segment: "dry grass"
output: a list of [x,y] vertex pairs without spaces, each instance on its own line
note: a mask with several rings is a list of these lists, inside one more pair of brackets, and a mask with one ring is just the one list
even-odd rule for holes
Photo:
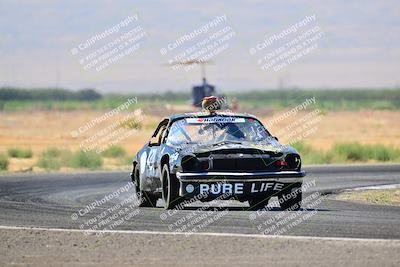
[[357,192],[351,192],[340,194],[336,199],[356,202],[364,203],[368,203],[384,205],[393,205],[400,206],[400,189],[390,189],[386,190],[369,190]]

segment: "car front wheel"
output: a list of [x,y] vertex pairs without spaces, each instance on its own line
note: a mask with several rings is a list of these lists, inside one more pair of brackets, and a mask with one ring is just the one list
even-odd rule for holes
[[139,203],[138,206],[141,207],[156,207],[156,202],[157,204],[158,197],[154,195],[149,192],[141,190],[140,187],[140,169],[138,165],[139,164],[137,164],[134,169],[133,184],[134,182],[135,187],[135,191],[139,199]]
[[161,174],[162,188],[162,198],[164,202],[164,208],[167,209],[172,209],[176,208],[180,203],[181,205],[182,200],[179,195],[179,182],[175,175],[170,173],[169,170],[167,163],[163,167]]

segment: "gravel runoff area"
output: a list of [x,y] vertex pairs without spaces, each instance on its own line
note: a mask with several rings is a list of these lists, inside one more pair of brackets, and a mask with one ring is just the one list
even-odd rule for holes
[[167,234],[119,233],[86,234],[78,231],[64,231],[29,229],[8,229],[0,228],[0,266],[143,266],[288,266],[400,266],[400,240],[345,239],[335,238],[270,237],[214,235],[192,235],[188,236]]

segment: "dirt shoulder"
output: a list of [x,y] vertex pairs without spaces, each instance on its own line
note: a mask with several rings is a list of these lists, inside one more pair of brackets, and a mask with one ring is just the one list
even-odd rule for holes
[[376,204],[383,205],[389,205],[400,206],[400,187],[395,189],[370,190],[356,191],[351,191],[342,193],[337,196],[337,199],[341,200],[357,202],[362,203]]
[[264,266],[268,261],[268,265],[281,266],[311,266],[315,265],[334,266],[399,266],[400,241],[370,240],[308,239],[243,237],[231,236],[193,235],[192,236],[157,234],[118,233],[105,233],[101,235],[86,235],[80,232],[67,232],[38,230],[0,229],[0,266],[18,265],[27,266],[64,266],[68,265],[81,266],[95,265],[100,266],[202,266]]

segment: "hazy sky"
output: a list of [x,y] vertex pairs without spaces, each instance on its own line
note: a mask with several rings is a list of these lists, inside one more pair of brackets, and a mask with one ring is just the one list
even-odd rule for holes
[[[219,1],[104,1],[9,0],[0,0],[0,86],[7,85],[22,87],[45,87],[58,85],[62,87],[74,89],[92,87],[104,92],[123,91],[127,92],[144,91],[185,90],[200,80],[200,70],[198,66],[188,71],[181,69],[173,69],[165,64],[172,56],[176,56],[218,31],[228,27],[235,34],[224,42],[224,49],[211,58],[214,63],[207,67],[207,76],[221,91],[275,88],[280,85],[286,87],[336,88],[355,87],[391,87],[400,86],[400,0],[384,1],[235,1],[231,0]],[[79,62],[83,57],[93,53],[135,27],[139,27],[144,35],[135,51],[121,58],[99,72],[93,68],[85,70]],[[264,70],[257,63],[259,58],[286,44],[307,31],[317,26],[324,34],[313,43],[315,49],[278,71],[272,69]],[[278,34],[315,13],[315,20],[302,27],[295,33],[291,33],[254,55],[249,54],[249,49],[253,48],[274,34]],[[217,17],[225,15],[227,19],[162,56],[160,49],[172,44],[182,36],[202,27]],[[117,33],[112,33],[75,55],[71,51],[97,34],[103,33],[127,18],[137,15],[137,20],[131,22]]]

